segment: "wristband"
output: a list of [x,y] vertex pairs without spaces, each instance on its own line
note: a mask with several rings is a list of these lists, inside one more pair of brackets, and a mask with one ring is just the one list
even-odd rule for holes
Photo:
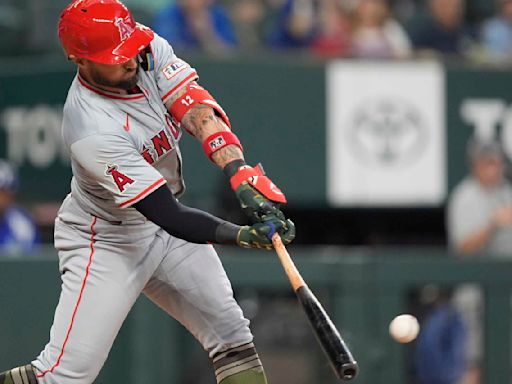
[[223,171],[224,175],[230,179],[237,173],[239,168],[247,164],[245,162],[243,159],[237,159],[230,162],[224,167]]
[[235,145],[239,147],[243,152],[243,148],[238,138],[235,134],[230,131],[220,131],[222,132],[217,132],[209,136],[204,140],[203,144],[203,149],[206,154],[211,161],[212,159],[212,155],[219,150],[229,145]]

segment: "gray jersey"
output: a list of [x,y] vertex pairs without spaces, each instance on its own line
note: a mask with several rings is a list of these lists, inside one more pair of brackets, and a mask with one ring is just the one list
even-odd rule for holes
[[149,71],[139,70],[138,85],[142,92],[128,95],[120,95],[95,88],[77,75],[70,88],[64,108],[63,127],[64,142],[70,154],[73,174],[71,185],[72,196],[86,212],[106,220],[123,222],[142,219],[142,215],[131,206],[165,183],[174,195],[180,195],[185,188],[181,173],[181,156],[178,145],[181,133],[166,109],[164,102],[183,86],[198,78],[195,70],[176,56],[168,43],[156,34],[150,45],[155,67]]
[[[472,177],[467,177],[455,189],[448,205],[448,212],[447,229],[450,242],[453,247],[459,245],[469,236],[483,229],[490,223],[492,216],[500,206],[512,204],[512,188],[510,184],[505,182],[491,189],[487,189],[483,187]],[[488,252],[494,255],[507,256],[512,255],[512,227],[508,226],[496,229],[493,233],[488,242],[482,250],[484,252]]]

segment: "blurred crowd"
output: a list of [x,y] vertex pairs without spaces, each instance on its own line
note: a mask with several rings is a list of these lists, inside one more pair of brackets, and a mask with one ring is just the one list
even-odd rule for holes
[[[151,27],[170,42],[182,55],[188,52],[198,52],[217,56],[279,52],[299,52],[319,58],[402,59],[428,55],[451,59],[461,59],[479,63],[504,64],[512,62],[512,0],[150,0],[125,0],[126,4],[133,12],[137,20]],[[55,53],[58,49],[55,27],[60,9],[68,2],[64,0],[3,0],[0,6],[0,39],[2,46],[1,56],[31,53]]]

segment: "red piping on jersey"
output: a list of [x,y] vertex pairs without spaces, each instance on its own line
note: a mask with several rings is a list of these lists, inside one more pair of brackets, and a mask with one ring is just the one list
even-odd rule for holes
[[93,259],[94,253],[95,234],[94,227],[95,223],[96,225],[97,218],[93,216],[93,220],[90,227],[91,234],[90,243],[90,254],[84,277],[78,299],[75,306],[72,316],[70,325],[69,325],[65,339],[61,348],[60,354],[55,364],[49,369],[37,375],[37,379],[43,377],[48,373],[52,373],[59,364],[64,353],[66,345],[73,327],[74,322],[77,312],[78,308],[80,304],[89,274],[90,267]]
[[127,95],[121,95],[117,96],[109,93],[107,93],[96,88],[89,84],[79,76],[77,76],[79,81],[81,85],[90,90],[102,96],[114,99],[123,100],[135,100],[140,99],[145,97],[144,93],[139,94]]
[[141,192],[134,197],[118,205],[121,209],[122,208],[132,203],[136,202],[146,196],[150,192],[164,184],[165,184],[166,181],[163,177],[158,180],[146,188]]
[[126,121],[124,126],[123,127],[127,133],[130,129],[129,122],[129,115],[130,114],[126,113]]
[[166,99],[179,88],[183,86],[186,82],[190,81],[198,77],[196,72],[193,72],[185,78],[174,87],[161,98],[162,101],[166,101],[164,100]]

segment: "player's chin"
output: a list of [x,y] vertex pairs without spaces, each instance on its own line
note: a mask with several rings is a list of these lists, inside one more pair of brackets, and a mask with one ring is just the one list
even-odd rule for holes
[[117,85],[117,87],[125,90],[130,90],[134,88],[136,86],[139,79],[138,75],[136,72],[133,76],[127,79],[119,81]]

